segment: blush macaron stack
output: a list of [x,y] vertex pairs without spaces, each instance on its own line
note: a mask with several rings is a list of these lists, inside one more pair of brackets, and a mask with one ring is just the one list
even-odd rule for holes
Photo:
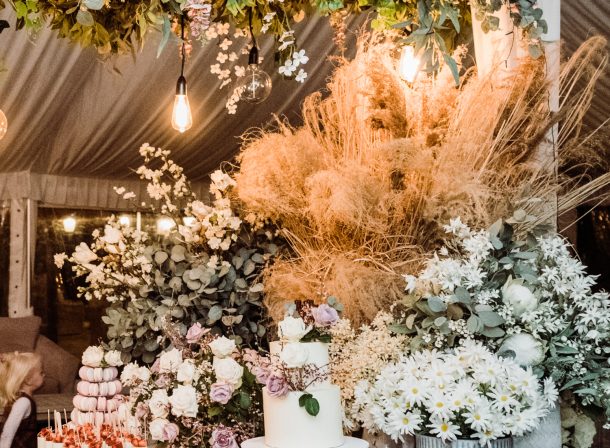
[[117,422],[117,411],[119,406],[122,401],[122,385],[118,378],[118,369],[115,367],[91,367],[86,365],[80,368],[79,373],[80,380],[77,385],[77,390],[78,394],[73,398],[73,404],[75,408],[71,414],[71,420],[78,425],[89,423],[99,427],[103,424],[112,424]]

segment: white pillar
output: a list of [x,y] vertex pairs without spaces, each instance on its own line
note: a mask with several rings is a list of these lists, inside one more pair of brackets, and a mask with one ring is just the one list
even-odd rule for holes
[[30,287],[32,275],[36,232],[36,202],[30,199],[11,199],[10,214],[10,254],[9,277],[8,310],[9,317],[20,317],[32,315],[33,309],[30,299]]

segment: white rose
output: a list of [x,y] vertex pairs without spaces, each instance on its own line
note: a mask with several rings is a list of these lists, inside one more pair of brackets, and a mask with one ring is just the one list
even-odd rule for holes
[[306,362],[308,358],[308,351],[305,345],[297,342],[298,343],[289,343],[285,345],[282,349],[280,353],[280,360],[285,363],[288,368],[301,368]]
[[139,368],[137,364],[133,363],[129,363],[124,367],[120,377],[122,382],[128,385],[129,385],[138,377],[137,373]]
[[173,349],[162,353],[160,357],[159,365],[159,369],[160,373],[171,372],[175,372],[182,362],[182,354],[180,350],[173,348]]
[[280,339],[285,341],[292,342],[297,342],[311,330],[311,326],[307,327],[304,322],[302,318],[295,318],[291,316],[287,316],[278,324],[278,332]]
[[96,367],[100,367],[102,362],[104,358],[104,351],[102,347],[96,346],[89,346],[84,352],[82,356],[82,364],[86,366],[95,368]]
[[241,386],[242,379],[244,368],[232,358],[214,358],[213,362],[213,366],[217,380],[218,381],[224,381],[232,385],[237,389]]
[[116,350],[111,350],[106,353],[104,357],[105,362],[110,366],[118,367],[123,365],[123,363],[121,359],[121,352],[120,352]]
[[107,243],[110,244],[116,244],[120,241],[122,234],[120,230],[111,226],[107,224],[104,229],[104,235],[101,239]]
[[196,416],[197,418],[198,406],[196,391],[191,385],[179,385],[174,390],[169,400],[172,407],[172,414],[178,417],[182,416],[195,418]]
[[96,254],[92,251],[86,243],[82,242],[77,246],[76,245],[75,251],[72,255],[72,257],[77,264],[86,265],[90,263],[98,258]]
[[149,409],[153,417],[158,418],[164,418],[168,416],[169,410],[169,399],[166,390],[162,389],[157,389],[152,392],[151,397],[148,402]]
[[165,426],[171,422],[163,418],[157,418],[152,421],[149,426],[150,434],[153,440],[158,441],[164,441],[164,431]]
[[219,358],[224,358],[230,356],[235,349],[236,345],[234,341],[223,336],[218,338],[217,338],[209,344],[213,354]]
[[542,362],[544,358],[543,348],[541,342],[536,339],[531,335],[527,333],[519,333],[510,336],[505,339],[498,351],[499,354],[505,354],[506,352],[510,352],[514,353],[514,361],[521,366],[531,366],[536,365]]
[[190,384],[199,377],[196,366],[192,360],[185,360],[178,369],[177,374],[177,381],[187,384]]
[[518,317],[527,311],[532,311],[536,309],[538,305],[538,300],[534,294],[532,293],[530,289],[513,280],[509,279],[502,288],[502,296],[504,303],[508,304],[512,306],[514,316]]
[[148,382],[150,379],[151,375],[150,371],[147,367],[143,366],[139,367],[136,373],[137,377],[143,382]]

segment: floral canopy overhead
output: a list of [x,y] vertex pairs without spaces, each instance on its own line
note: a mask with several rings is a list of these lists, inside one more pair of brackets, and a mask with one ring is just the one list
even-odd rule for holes
[[[205,33],[211,22],[231,25],[251,36],[271,34],[276,40],[276,60],[282,63],[291,59],[297,48],[292,25],[311,13],[331,15],[340,34],[342,20],[350,13],[372,12],[374,16],[373,26],[377,28],[394,28],[404,30],[406,38],[400,42],[415,45],[416,51],[422,53],[428,71],[436,70],[443,62],[448,63],[457,79],[457,67],[450,54],[463,27],[471,21],[471,8],[485,33],[498,28],[499,20],[493,14],[507,6],[514,26],[522,31],[533,56],[541,54],[539,40],[547,26],[541,9],[533,2],[525,0],[290,0],[140,0],[133,1],[98,0],[8,0],[18,15],[16,27],[36,31],[47,22],[62,37],[79,43],[84,47],[95,47],[101,55],[129,53],[143,44],[148,29],[161,28],[164,34],[158,51],[163,49],[172,31],[179,35],[179,25],[183,19],[189,38],[205,42],[210,36]],[[295,72],[284,70],[283,74],[289,77],[298,76]],[[0,0],[0,9],[5,7],[4,0]]]

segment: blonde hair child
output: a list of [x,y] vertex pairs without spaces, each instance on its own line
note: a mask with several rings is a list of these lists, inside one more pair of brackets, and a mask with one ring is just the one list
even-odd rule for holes
[[5,409],[0,421],[0,448],[15,448],[36,446],[36,405],[32,397],[33,392],[43,384],[44,376],[41,357],[35,353],[16,352],[0,355],[0,408]]

